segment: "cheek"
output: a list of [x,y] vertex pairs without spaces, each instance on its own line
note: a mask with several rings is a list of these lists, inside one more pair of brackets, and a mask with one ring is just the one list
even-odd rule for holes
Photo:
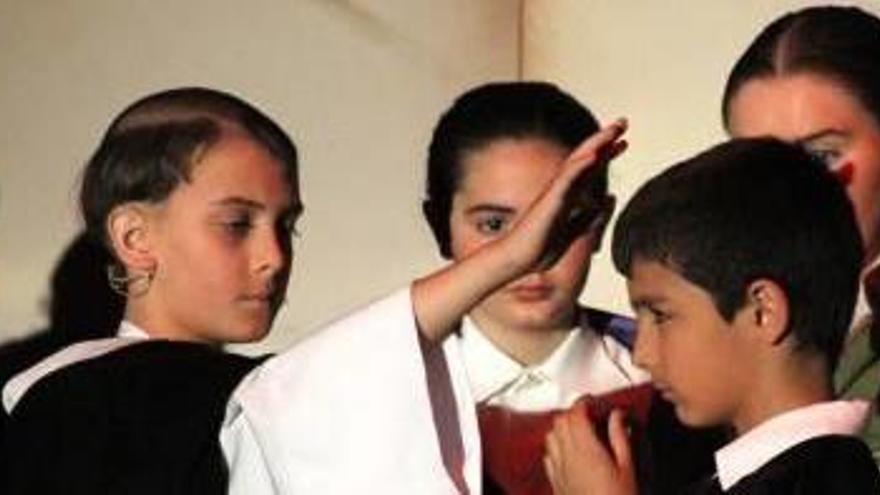
[[186,235],[180,236],[170,245],[165,257],[166,269],[170,276],[183,281],[188,285],[198,286],[215,289],[227,285],[227,281],[236,277],[242,270],[241,256],[236,256],[234,248],[230,246],[228,241],[224,241],[218,233],[204,230],[199,231],[193,230]]
[[852,180],[848,186],[847,191],[853,202],[862,236],[869,246],[877,244],[880,233],[880,185],[880,142],[876,144],[877,153],[873,153],[873,148],[866,147],[848,157],[854,164],[854,170]]
[[470,254],[478,249],[483,245],[491,241],[492,239],[481,235],[472,228],[460,222],[451,222],[450,229],[452,257],[457,260]]
[[[849,190],[854,202],[859,206],[863,206],[872,209],[880,202],[880,156],[876,156],[872,153],[862,153],[861,156],[854,156],[853,159],[855,167],[851,184],[850,182]],[[880,154],[880,143],[878,143],[878,154]]]

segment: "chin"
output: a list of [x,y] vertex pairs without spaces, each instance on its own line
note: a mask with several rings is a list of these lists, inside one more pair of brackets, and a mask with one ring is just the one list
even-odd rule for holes
[[689,427],[696,428],[704,428],[718,426],[719,422],[710,415],[701,413],[701,412],[683,406],[678,403],[675,403],[675,412],[677,417],[681,423]]
[[559,328],[564,326],[573,325],[567,312],[564,311],[554,304],[548,302],[543,304],[524,305],[517,308],[517,311],[513,312],[513,318],[520,326],[535,329],[552,329]]
[[266,337],[269,332],[271,325],[271,321],[252,321],[243,321],[234,328],[228,328],[223,337],[224,343],[237,344],[241,344],[254,343],[259,341]]

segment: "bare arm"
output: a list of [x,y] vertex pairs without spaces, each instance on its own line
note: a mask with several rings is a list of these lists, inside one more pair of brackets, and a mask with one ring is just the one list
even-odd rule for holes
[[581,223],[592,220],[582,214],[584,209],[577,193],[578,178],[594,167],[604,166],[625,149],[626,143],[619,139],[628,125],[621,118],[588,138],[567,157],[557,177],[531,207],[527,213],[508,233],[461,260],[414,282],[411,290],[415,315],[421,332],[430,341],[437,342],[446,337],[456,326],[459,320],[484,297],[513,280],[535,269],[553,264],[577,235],[588,226]]

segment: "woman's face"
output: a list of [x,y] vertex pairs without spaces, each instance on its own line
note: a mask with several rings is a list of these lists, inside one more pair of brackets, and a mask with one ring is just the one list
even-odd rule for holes
[[761,77],[750,80],[740,87],[729,102],[727,127],[732,137],[752,137],[769,135],[791,142],[801,143],[819,157],[846,182],[849,195],[854,205],[859,226],[866,248],[867,261],[873,260],[880,252],[880,127],[877,120],[846,87],[833,79],[813,74],[803,73],[794,75]]
[[[451,244],[453,259],[460,260],[505,232],[518,221],[555,176],[570,150],[548,140],[539,138],[501,138],[467,153],[462,162],[462,175],[460,183],[454,194],[450,218]],[[588,272],[592,254],[601,236],[601,232],[589,231],[575,240],[555,265],[545,271],[528,274],[490,295],[471,314],[482,325],[493,325],[516,330],[555,330],[571,325],[571,319]]]
[[156,206],[152,217],[151,232],[157,263],[155,279],[147,295],[152,326],[148,329],[168,338],[218,343],[254,341],[264,336],[284,298],[292,256],[291,239],[293,225],[301,209],[298,192],[284,176],[282,165],[265,148],[246,136],[233,133],[212,145],[194,166],[190,180],[181,182],[166,201]]

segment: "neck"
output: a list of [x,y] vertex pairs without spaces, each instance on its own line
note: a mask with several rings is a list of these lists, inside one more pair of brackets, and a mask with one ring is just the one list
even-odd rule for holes
[[161,315],[154,311],[149,310],[149,305],[145,298],[135,298],[129,297],[125,308],[124,319],[135,325],[146,333],[152,338],[176,341],[205,343],[206,344],[214,344],[184,331],[171,324]]
[[552,327],[521,327],[505,325],[489,318],[478,309],[469,314],[481,332],[500,349],[506,354],[524,366],[534,365],[543,362],[565,339],[573,329],[573,322],[567,319],[566,324]]
[[736,433],[740,435],[771,418],[795,409],[830,400],[833,398],[833,390],[824,360],[813,357],[804,359],[796,359],[775,367],[754,370],[755,384],[748,400],[733,423]]

